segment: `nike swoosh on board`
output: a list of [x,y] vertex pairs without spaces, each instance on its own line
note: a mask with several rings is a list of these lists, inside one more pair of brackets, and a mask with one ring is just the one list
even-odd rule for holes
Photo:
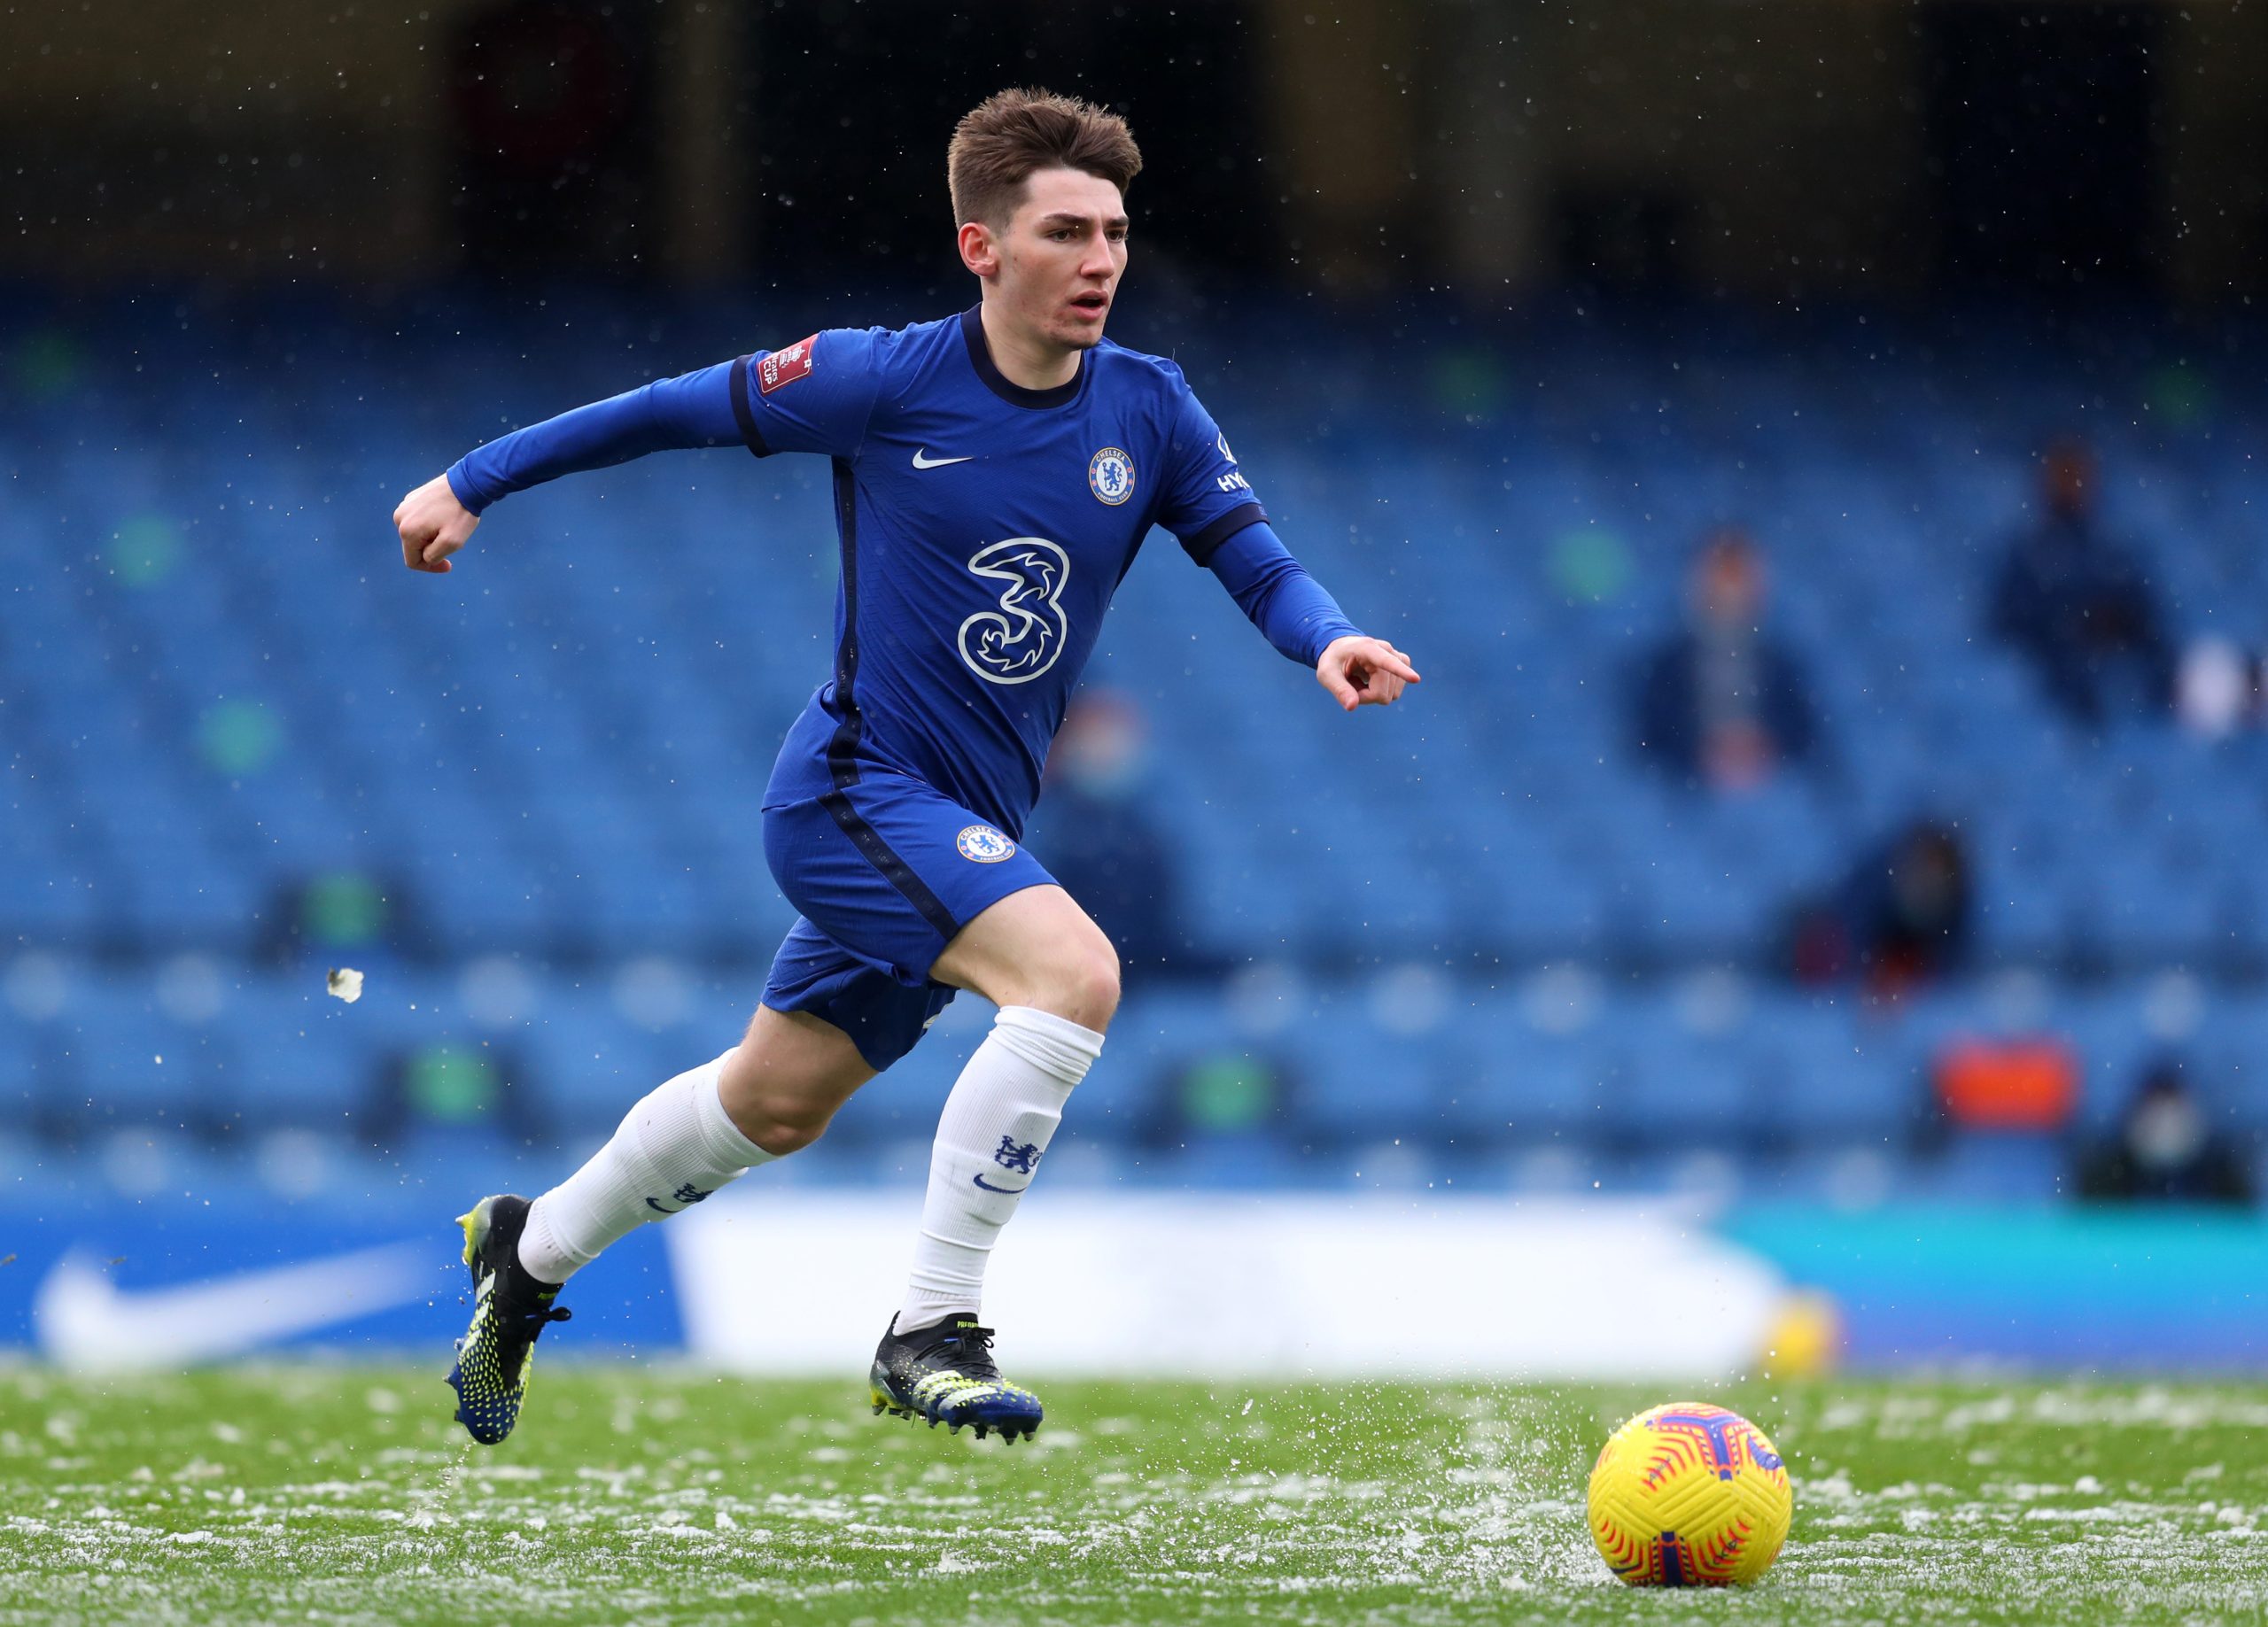
[[926,457],[926,447],[918,449],[913,459],[913,466],[919,470],[943,467],[973,460],[973,454],[958,457],[932,459]]
[[1006,1188],[995,1186],[985,1180],[981,1174],[972,1177],[975,1185],[989,1190],[1006,1194],[1018,1193],[1027,1189],[1023,1187],[1014,1188]]
[[51,1268],[36,1290],[32,1311],[35,1337],[43,1352],[60,1364],[83,1370],[160,1369],[248,1352],[268,1343],[428,1298],[436,1286],[431,1250],[419,1243],[404,1243],[183,1284],[127,1292],[119,1289],[84,1249],[66,1255]]

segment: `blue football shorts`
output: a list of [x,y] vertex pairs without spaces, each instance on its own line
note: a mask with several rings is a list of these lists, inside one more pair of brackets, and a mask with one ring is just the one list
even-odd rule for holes
[[993,903],[1027,887],[1053,884],[1054,879],[1018,841],[944,794],[911,778],[863,768],[859,781],[815,798],[766,806],[762,812],[765,856],[776,882],[800,916],[776,955],[762,1002],[779,1011],[805,1011],[844,1031],[870,1065],[883,1070],[909,1051],[956,991],[930,980],[928,971],[954,934]]

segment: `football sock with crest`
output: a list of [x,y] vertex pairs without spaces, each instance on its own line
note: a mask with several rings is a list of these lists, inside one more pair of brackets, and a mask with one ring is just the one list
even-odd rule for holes
[[999,1231],[1013,1215],[1058,1125],[1069,1094],[1098,1058],[1105,1035],[1062,1018],[1031,1007],[1005,1006],[959,1076],[944,1108],[933,1151],[927,1197],[908,1288],[897,1323],[901,1333],[935,1323],[950,1313],[978,1312],[986,1263]]
[[640,1226],[696,1204],[752,1167],[774,1160],[735,1127],[722,1104],[718,1084],[727,1054],[669,1080],[634,1104],[607,1143],[567,1180],[534,1199],[518,1244],[518,1261],[531,1274],[544,1283],[563,1282],[607,1246]]

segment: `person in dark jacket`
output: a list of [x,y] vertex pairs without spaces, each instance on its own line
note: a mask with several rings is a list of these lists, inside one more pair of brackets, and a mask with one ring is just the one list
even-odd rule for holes
[[1146,723],[1136,701],[1119,692],[1095,688],[1075,696],[1047,762],[1045,797],[1035,817],[1035,840],[1044,844],[1051,871],[1080,901],[1118,949],[1125,982],[1201,974],[1209,964],[1189,945],[1181,915],[1177,867],[1147,799]]
[[2146,1071],[2114,1135],[2084,1152],[2076,1173],[2078,1193],[2082,1199],[2249,1205],[2255,1197],[2251,1174],[2227,1139],[2216,1132],[2177,1059],[2162,1059]]
[[1814,755],[1818,732],[1806,672],[1792,653],[1764,630],[1767,580],[1761,556],[1746,533],[1727,527],[1708,538],[1691,568],[1687,627],[1660,644],[1647,660],[1639,693],[1637,722],[1640,744],[1665,770],[1686,783],[1733,792],[1767,782],[1784,764],[1800,763]]
[[1835,894],[1798,909],[1795,923],[1792,970],[1799,980],[1814,983],[1854,977],[1876,1000],[1891,1000],[1965,969],[1971,949],[1975,895],[1970,863],[1958,823],[1924,817],[1912,820],[1887,841],[1865,850]]
[[2135,554],[2105,532],[2095,512],[2096,469],[2091,451],[2076,440],[2064,440],[2049,448],[2043,459],[2038,517],[2010,540],[1992,591],[1992,631],[2029,661],[2050,701],[2072,722],[2093,730],[2119,711],[2167,711],[2173,697],[2176,661],[2157,593]]

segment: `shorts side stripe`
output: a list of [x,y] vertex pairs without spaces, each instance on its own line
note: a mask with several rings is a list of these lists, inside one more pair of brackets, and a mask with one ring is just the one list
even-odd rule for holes
[[852,805],[844,789],[838,787],[821,795],[820,803],[872,864],[916,908],[934,930],[948,941],[958,934],[960,925],[944,904]]

